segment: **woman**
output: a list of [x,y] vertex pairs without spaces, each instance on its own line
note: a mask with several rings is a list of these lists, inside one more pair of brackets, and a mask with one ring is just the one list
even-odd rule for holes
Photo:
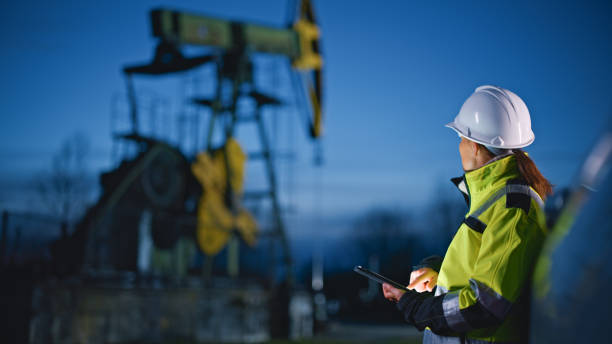
[[526,341],[528,306],[528,281],[537,254],[546,235],[546,231],[542,200],[552,193],[551,185],[541,174],[533,162],[521,149],[534,141],[529,112],[524,102],[511,91],[496,86],[481,86],[466,100],[454,121],[446,126],[456,131],[461,138],[459,149],[465,176],[452,180],[464,194],[470,209],[448,248],[444,258],[429,257],[412,272],[407,292],[396,289],[387,284],[383,285],[384,297],[395,302],[407,321],[425,332],[423,343],[518,343]]

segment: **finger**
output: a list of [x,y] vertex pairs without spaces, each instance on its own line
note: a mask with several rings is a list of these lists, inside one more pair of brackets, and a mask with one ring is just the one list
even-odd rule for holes
[[428,283],[426,280],[425,282],[421,283],[417,284],[414,290],[420,293],[424,292]]
[[433,291],[434,288],[437,284],[437,274],[433,275],[427,284],[427,290],[429,291]]
[[383,289],[383,293],[386,299],[392,296],[393,295],[392,291],[393,287],[388,284],[384,283],[382,287]]
[[407,289],[414,289],[419,282],[420,282],[420,278],[416,277],[418,278],[416,278],[412,281],[411,281],[407,287]]
[[396,297],[392,290],[393,288],[388,284],[383,284],[382,289],[383,289],[383,293],[385,298],[391,301],[395,301]]
[[414,289],[418,284],[422,283],[427,280],[427,276],[421,276],[417,278],[406,287],[409,289]]
[[385,290],[383,293],[385,298],[387,298],[387,299],[392,296],[392,292],[391,294],[388,290]]
[[411,272],[410,279],[410,283],[411,283],[417,278],[425,273],[427,271],[423,268],[419,269],[418,269]]
[[432,277],[438,274],[434,271],[429,270],[424,273],[423,274],[422,276]]
[[423,292],[427,290],[429,289],[427,288],[433,288],[434,285],[435,287],[435,282],[432,283],[432,276],[428,275],[424,276],[422,276],[419,281],[416,281],[419,283],[415,283],[415,288],[413,289],[419,292]]
[[422,282],[431,281],[435,278],[437,279],[437,273],[434,271],[429,271],[420,276],[420,279]]
[[426,271],[423,269],[419,269],[412,271],[410,277],[411,282],[415,279],[422,275]]
[[392,301],[397,302],[401,296],[403,294],[398,290],[396,289],[389,293],[389,297],[390,296],[388,299]]

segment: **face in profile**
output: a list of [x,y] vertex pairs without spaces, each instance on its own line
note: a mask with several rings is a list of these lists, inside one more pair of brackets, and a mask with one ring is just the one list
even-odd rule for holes
[[461,157],[462,165],[464,171],[468,171],[474,169],[473,154],[473,146],[472,148],[473,143],[461,136],[461,140],[459,144],[459,152]]

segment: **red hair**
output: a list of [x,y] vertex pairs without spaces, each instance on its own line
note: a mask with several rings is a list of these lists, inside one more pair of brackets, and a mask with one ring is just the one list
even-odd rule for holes
[[[521,149],[512,149],[512,152],[517,162],[519,171],[522,177],[538,194],[543,200],[553,193],[552,186],[548,180],[542,175],[531,158]],[[481,146],[491,159],[495,157],[495,154],[493,153],[482,144],[477,144]]]
[[531,158],[521,149],[513,149],[512,151],[516,159],[520,174],[531,187],[539,194],[542,199],[545,199],[553,193],[552,186],[548,180],[542,175]]

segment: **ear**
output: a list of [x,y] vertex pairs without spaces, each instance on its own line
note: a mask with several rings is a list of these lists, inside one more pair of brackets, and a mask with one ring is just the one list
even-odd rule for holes
[[485,159],[490,159],[495,156],[483,145],[481,144],[476,144],[476,150],[475,154],[478,154],[482,155]]
[[480,145],[475,142],[470,140],[467,140],[467,141],[469,144],[469,148],[473,155],[474,156],[476,156],[478,154],[479,150],[481,147],[478,146]]

